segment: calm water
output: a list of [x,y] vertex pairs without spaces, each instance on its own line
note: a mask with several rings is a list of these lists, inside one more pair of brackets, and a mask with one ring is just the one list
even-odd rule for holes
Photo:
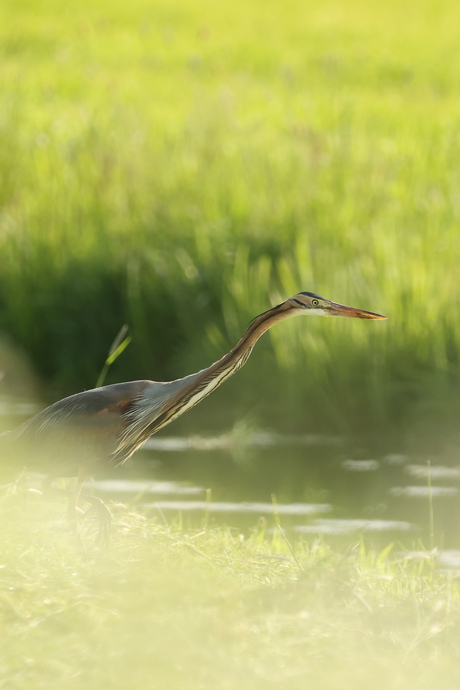
[[[435,546],[442,550],[443,565],[460,568],[460,468],[444,457],[411,455],[398,448],[377,451],[364,439],[351,441],[337,437],[285,436],[270,432],[241,431],[224,435],[201,437],[174,437],[163,433],[154,437],[123,467],[109,470],[106,476],[93,481],[93,491],[108,501],[115,500],[146,505],[167,520],[172,520],[180,511],[184,525],[199,526],[205,520],[248,531],[263,519],[268,529],[275,526],[274,502],[280,523],[287,532],[296,532],[307,536],[326,535],[333,540],[350,539],[350,535],[364,534],[371,546],[379,547],[395,540],[408,549]],[[26,405],[16,407],[16,417],[27,417],[33,411]],[[431,535],[430,503],[433,509],[433,535]]]
[[[250,529],[263,517],[269,526],[275,526],[273,500],[282,526],[287,530],[313,536],[323,534],[335,540],[364,533],[370,545],[378,547],[395,540],[408,549],[435,546],[455,553],[460,547],[459,521],[460,517],[460,468],[447,465],[444,458],[413,456],[402,453],[371,453],[364,443],[351,445],[343,439],[305,436],[289,437],[260,432],[239,440],[228,436],[199,438],[156,436],[117,475],[95,483],[94,490],[101,495],[128,500],[130,496],[171,519],[179,510],[186,525],[197,526],[206,518],[208,522],[224,523],[239,529]],[[430,501],[433,509],[433,537],[430,526]]]

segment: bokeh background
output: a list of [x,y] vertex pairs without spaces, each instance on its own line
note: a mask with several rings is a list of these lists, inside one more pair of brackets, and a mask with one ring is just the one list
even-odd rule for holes
[[383,7],[360,0],[229,2],[147,0],[82,2],[4,0],[0,9],[0,329],[2,336],[2,394],[32,396],[45,403],[94,385],[113,340],[123,323],[129,326],[132,343],[110,370],[106,382],[143,378],[170,380],[207,366],[235,344],[251,317],[296,292],[310,289],[334,300],[389,315],[388,322],[369,323],[313,319],[281,324],[260,342],[245,369],[178,425],[178,430],[224,430],[237,418],[282,431],[399,434],[454,444],[459,407],[460,121],[458,23],[460,8],[452,1],[386,2]]

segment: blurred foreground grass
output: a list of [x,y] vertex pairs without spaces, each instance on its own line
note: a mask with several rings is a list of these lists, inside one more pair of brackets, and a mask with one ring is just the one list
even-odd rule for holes
[[111,341],[125,321],[131,329],[133,344],[111,373],[112,379],[177,378],[211,363],[234,343],[251,317],[299,290],[314,290],[329,298],[387,314],[391,318],[384,324],[305,321],[282,325],[271,333],[273,349],[261,343],[244,374],[246,383],[228,384],[224,393],[238,411],[252,408],[305,425],[305,408],[311,428],[364,429],[373,423],[404,427],[415,403],[436,426],[454,406],[456,419],[460,330],[458,267],[459,263],[460,51],[457,33],[460,6],[452,0],[386,3],[384,7],[357,0],[264,2],[146,1],[16,2],[5,0],[0,7],[0,329],[29,354],[38,373],[67,393],[93,386]]
[[3,635],[0,651],[0,687],[20,689],[58,688],[75,689],[123,688],[200,689],[333,688],[457,688],[460,680],[460,597],[456,575],[437,571],[429,555],[416,561],[390,546],[381,553],[369,551],[358,541],[339,554],[322,540],[287,542],[278,529],[271,536],[261,523],[246,537],[222,527],[190,532],[119,505],[111,506],[115,517],[112,544],[106,552],[76,545],[69,536],[65,523],[58,517],[63,507],[34,500],[19,506],[3,498],[0,516],[0,627]]

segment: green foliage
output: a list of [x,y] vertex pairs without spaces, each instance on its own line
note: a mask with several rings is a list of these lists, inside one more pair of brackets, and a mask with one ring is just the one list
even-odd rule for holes
[[389,322],[378,324],[315,320],[284,324],[272,332],[272,349],[261,343],[249,369],[244,402],[231,385],[227,394],[241,410],[256,406],[264,417],[268,409],[260,399],[282,399],[286,417],[292,419],[307,407],[313,427],[364,429],[371,423],[405,423],[412,403],[446,399],[459,366],[459,167],[460,147],[457,21],[460,9],[452,0],[424,0],[416,6],[392,1],[379,8],[360,0],[274,3],[144,2],[25,3],[5,1],[0,10],[0,256],[0,328],[27,350],[39,373],[68,392],[94,385],[113,336],[127,322],[134,342],[109,372],[112,378],[177,378],[218,358],[237,339],[252,316],[299,290],[314,290],[334,300],[388,314]]
[[81,524],[83,545],[77,546],[69,535],[66,523],[59,517],[62,507],[34,500],[17,504],[2,499],[0,539],[0,626],[3,632],[0,654],[0,672],[4,687],[25,688],[125,688],[133,683],[136,687],[163,690],[167,688],[265,690],[272,687],[363,688],[402,688],[457,687],[459,679],[460,600],[457,581],[448,573],[437,572],[432,553],[419,553],[417,558],[390,545],[378,553],[358,542],[339,552],[321,540],[288,542],[278,528],[271,535],[262,523],[245,537],[224,527],[187,531],[121,505],[111,505],[115,520],[110,549],[102,552],[90,546],[90,517]]
[[103,385],[109,368],[122,353],[124,351],[131,341],[131,337],[126,335],[128,328],[125,323],[120,330],[111,346],[103,368],[96,383],[96,387],[99,387]]

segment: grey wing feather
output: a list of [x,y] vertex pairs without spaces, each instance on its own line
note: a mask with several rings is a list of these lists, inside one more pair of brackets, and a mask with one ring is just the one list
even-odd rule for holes
[[116,448],[118,439],[126,427],[126,415],[144,389],[152,383],[148,381],[135,381],[107,386],[82,392],[59,401],[48,407],[9,433],[7,440],[11,456],[23,457],[26,465],[47,472],[52,472],[60,476],[72,476],[80,464],[86,464],[90,467],[101,462],[108,460]]

